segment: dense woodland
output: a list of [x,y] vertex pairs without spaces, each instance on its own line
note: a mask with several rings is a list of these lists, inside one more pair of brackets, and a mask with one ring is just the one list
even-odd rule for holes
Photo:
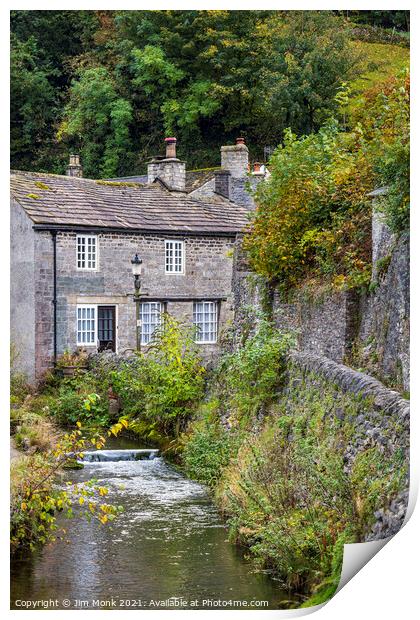
[[274,147],[283,141],[283,131],[289,127],[298,135],[315,132],[341,106],[336,96],[341,84],[356,79],[366,71],[366,50],[355,44],[355,40],[407,45],[409,11],[22,11],[11,11],[11,36],[11,162],[13,168],[63,173],[70,150],[81,152],[86,176],[97,178],[138,173],[149,156],[160,152],[163,133],[174,133],[178,138],[180,156],[187,159],[190,168],[219,164],[219,147],[241,134],[245,136],[255,159],[263,159],[265,145]]

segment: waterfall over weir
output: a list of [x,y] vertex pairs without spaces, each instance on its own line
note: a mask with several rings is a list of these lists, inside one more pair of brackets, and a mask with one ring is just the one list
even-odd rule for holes
[[89,462],[107,462],[130,461],[136,461],[146,459],[153,459],[158,455],[159,451],[158,449],[125,449],[117,450],[105,450],[87,451],[82,454],[84,454],[83,458],[80,462],[84,463]]

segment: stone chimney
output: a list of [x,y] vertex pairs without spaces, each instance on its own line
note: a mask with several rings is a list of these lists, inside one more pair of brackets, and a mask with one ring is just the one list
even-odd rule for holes
[[222,169],[227,170],[231,173],[232,178],[243,178],[247,176],[249,165],[249,153],[243,137],[238,137],[235,145],[223,146],[221,148],[221,165]]
[[215,193],[220,195],[230,200],[230,195],[231,191],[230,187],[231,183],[231,172],[228,170],[223,169],[215,171]]
[[83,171],[82,167],[80,163],[80,158],[78,154],[73,154],[75,155],[70,155],[69,159],[69,163],[67,168],[66,170],[66,174],[67,176],[83,178]]
[[166,149],[166,155],[164,158],[160,157],[154,157],[148,164],[148,183],[153,183],[157,177],[171,190],[178,191],[185,191],[186,175],[186,168],[185,163],[176,157],[176,137],[169,137],[165,139]]

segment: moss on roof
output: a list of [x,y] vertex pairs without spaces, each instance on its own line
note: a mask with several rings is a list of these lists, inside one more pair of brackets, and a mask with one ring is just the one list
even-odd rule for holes
[[[144,185],[130,182],[105,182],[73,177],[30,172],[14,171],[11,177],[11,188],[12,196],[23,208],[35,224],[69,227],[95,227],[132,230],[148,232],[175,232],[195,234],[235,234],[242,231],[248,222],[246,209],[225,199],[215,196],[207,198],[195,198],[183,192],[167,192],[157,183]],[[39,184],[49,185],[50,191],[44,191],[39,195],[33,192]]]

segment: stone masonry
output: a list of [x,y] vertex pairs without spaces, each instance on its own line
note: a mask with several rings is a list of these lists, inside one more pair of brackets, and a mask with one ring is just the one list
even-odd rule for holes
[[32,228],[32,224],[21,207],[16,203],[12,201],[10,218],[12,235],[10,241],[10,277],[11,299],[10,310],[11,342],[18,357],[16,364],[18,368],[28,376],[34,376],[35,370],[35,289],[34,270],[35,238]]
[[237,138],[235,145],[221,146],[221,165],[222,169],[228,170],[231,174],[233,178],[242,178],[248,173],[249,155],[248,147],[245,144],[243,138]]
[[[78,271],[76,267],[76,233],[60,232],[57,236],[57,315],[58,355],[68,349],[73,350],[77,349],[76,326],[76,311],[79,304],[116,305],[117,339],[117,353],[136,347],[136,326],[135,304],[133,300],[133,279],[130,262],[136,251],[143,258],[142,297],[157,300],[167,297],[188,297],[191,301],[168,301],[166,310],[177,318],[191,325],[193,317],[193,298],[210,298],[216,293],[225,299],[220,300],[219,333],[231,319],[232,298],[231,294],[233,238],[191,237],[182,238],[185,245],[185,275],[165,274],[165,240],[168,236],[115,233],[98,234],[99,264],[97,271]],[[53,349],[53,338],[52,307],[53,291],[52,238],[49,232],[32,232],[36,239],[35,282],[37,301],[36,339],[38,352],[36,373],[38,377],[50,365]],[[201,348],[205,358],[211,358],[219,352],[219,344],[202,344]],[[89,351],[95,351],[97,347],[85,347]]]
[[389,379],[403,386],[404,390],[409,390],[409,376],[410,260],[409,235],[405,233],[397,237],[391,233],[380,215],[374,209],[372,223],[372,278],[370,290],[363,293],[355,291],[326,293],[315,298],[305,298],[301,291],[287,302],[277,289],[270,290],[268,282],[251,272],[239,243],[235,248],[235,264],[233,286],[235,305],[235,325],[240,332],[244,303],[252,304],[256,310],[268,312],[279,329],[295,332],[300,350],[328,357],[337,362],[349,361],[360,348],[359,358],[356,364],[368,369],[383,380]]
[[[351,424],[353,431],[349,444],[343,446],[344,452],[345,471],[350,472],[357,455],[373,448],[386,455],[392,463],[392,469],[402,473],[401,487],[390,500],[388,504],[374,513],[375,520],[370,530],[364,533],[363,540],[367,541],[382,539],[396,534],[402,526],[406,517],[409,495],[409,474],[405,467],[409,462],[410,418],[410,404],[398,393],[385,387],[382,383],[372,377],[326,358],[309,353],[295,352],[290,355],[291,366],[301,375],[298,379],[294,373],[293,382],[305,380],[323,393],[325,385],[334,386],[337,391],[337,400],[326,408],[325,417],[332,416],[335,422]],[[360,403],[359,414],[354,418],[349,418],[341,407],[340,392],[354,394]]]
[[157,179],[163,181],[167,188],[173,191],[185,191],[186,181],[186,163],[180,160],[176,156],[176,138],[171,137],[165,139],[166,145],[166,158],[157,157],[151,160],[148,165],[148,183],[153,183]]

